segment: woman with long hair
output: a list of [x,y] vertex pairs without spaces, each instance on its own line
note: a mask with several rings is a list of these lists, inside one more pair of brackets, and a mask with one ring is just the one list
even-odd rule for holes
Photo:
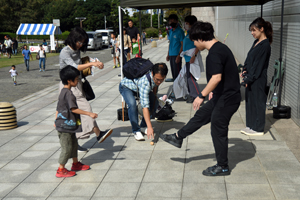
[[[71,31],[69,35],[65,41],[65,46],[62,50],[59,57],[60,69],[62,69],[68,65],[70,65],[78,69],[80,72],[87,68],[91,68],[93,66],[97,67],[102,70],[104,66],[102,62],[97,61],[84,64],[82,64],[81,59],[81,52],[85,52],[87,50],[88,40],[88,36],[86,32],[82,28],[76,27]],[[92,133],[95,133],[97,137],[99,143],[103,141],[112,133],[112,129],[104,131],[100,131],[99,127],[94,119],[87,115],[80,115],[81,120],[82,132],[76,133],[76,137],[79,139],[89,138]],[[92,108],[86,98],[82,86],[82,80],[81,82],[82,75],[80,75],[78,83],[76,87],[73,86],[71,90],[76,98],[76,102],[78,106],[78,108],[85,111],[92,112]],[[77,151],[85,151],[88,150],[83,147],[79,146]],[[59,92],[63,88],[63,84],[60,81],[60,87]]]
[[265,92],[267,81],[267,71],[269,63],[271,52],[271,44],[273,40],[273,31],[271,23],[260,17],[252,22],[249,26],[249,31],[251,31],[252,36],[256,39],[253,44],[249,52],[245,61],[243,74],[242,72],[241,76],[243,77],[244,86],[246,87],[246,92],[245,96],[246,102],[246,128],[240,131],[247,135],[264,135],[265,118],[266,104],[267,96]]

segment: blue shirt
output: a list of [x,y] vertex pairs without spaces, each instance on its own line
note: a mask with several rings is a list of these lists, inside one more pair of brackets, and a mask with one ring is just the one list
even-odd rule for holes
[[127,78],[126,77],[122,79],[121,84],[131,90],[135,92],[137,92],[137,86],[138,88],[139,95],[140,97],[140,101],[142,108],[150,108],[150,104],[149,95],[150,91],[156,86],[153,80],[152,73],[150,73],[151,83],[151,87],[147,77],[146,74],[143,76],[141,78],[132,80]]
[[169,47],[169,56],[178,56],[180,51],[181,45],[182,40],[183,42],[184,36],[184,32],[178,25],[175,30],[171,29],[169,33],[169,38],[170,42]]
[[[183,41],[183,51],[185,51],[191,49],[196,48],[193,41],[190,40],[189,35],[189,31],[188,31],[186,36],[185,37]],[[191,57],[186,55],[184,55],[185,60],[186,62],[190,62]]]
[[27,49],[26,51],[25,48],[22,52],[23,55],[24,53],[24,59],[26,60],[30,60],[29,54],[30,55],[31,54],[30,50]]

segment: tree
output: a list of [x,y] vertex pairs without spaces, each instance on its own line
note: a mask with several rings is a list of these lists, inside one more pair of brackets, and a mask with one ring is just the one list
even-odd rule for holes
[[184,18],[189,15],[191,15],[191,8],[177,8],[173,9],[168,9],[166,10],[166,14],[165,19],[167,20],[169,15],[172,14],[177,14],[179,20],[178,20],[182,28],[183,26],[184,28]]
[[[119,31],[119,13],[118,8],[120,4],[120,0],[111,0],[111,10],[109,20],[113,29],[115,33],[118,33]],[[129,12],[126,10],[122,10],[123,16],[123,27],[127,27],[128,25],[127,23],[130,18],[129,16]]]

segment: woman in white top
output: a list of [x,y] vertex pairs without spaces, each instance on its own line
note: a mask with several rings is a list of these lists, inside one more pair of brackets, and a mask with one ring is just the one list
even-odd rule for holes
[[[65,42],[65,46],[60,53],[59,59],[60,65],[60,69],[62,69],[68,65],[70,65],[76,68],[80,71],[82,71],[87,68],[94,66],[100,68],[98,69],[103,69],[104,66],[102,62],[97,61],[84,64],[82,64],[81,59],[80,53],[86,51],[88,42],[88,36],[86,32],[82,28],[76,27],[70,33],[68,37]],[[96,121],[88,115],[80,115],[81,120],[82,132],[76,133],[76,137],[79,139],[89,138],[92,133],[95,133],[97,137],[99,143],[103,141],[112,133],[112,129],[105,131],[100,131]],[[92,108],[87,100],[84,92],[82,86],[83,84],[81,80],[82,76],[80,75],[77,86],[70,88],[76,98],[76,102],[78,106],[78,108],[85,111],[92,112]],[[79,146],[77,151],[85,151],[88,150],[83,147]],[[60,83],[60,92],[63,87],[62,81]]]
[[[124,39],[123,38],[124,48],[124,56],[125,62],[123,60],[123,64],[124,63],[127,62],[127,58],[130,59],[130,54],[131,44],[131,40],[129,35],[127,35],[127,31],[124,27],[123,31]],[[120,47],[120,42],[119,44],[120,38],[120,34],[117,39],[118,43],[116,45],[119,49]]]
[[40,50],[38,52],[40,58],[39,61],[39,66],[40,70],[39,70],[41,73],[42,69],[41,64],[43,61],[43,71],[45,71],[45,67],[46,55],[45,50],[44,50],[42,45],[40,45]]

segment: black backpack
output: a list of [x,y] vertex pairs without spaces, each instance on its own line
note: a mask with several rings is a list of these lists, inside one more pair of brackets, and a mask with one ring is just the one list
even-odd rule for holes
[[153,66],[153,64],[150,60],[141,58],[134,58],[126,62],[126,63],[123,68],[123,73],[126,78],[130,79],[134,80],[132,79],[140,78],[151,70]]

